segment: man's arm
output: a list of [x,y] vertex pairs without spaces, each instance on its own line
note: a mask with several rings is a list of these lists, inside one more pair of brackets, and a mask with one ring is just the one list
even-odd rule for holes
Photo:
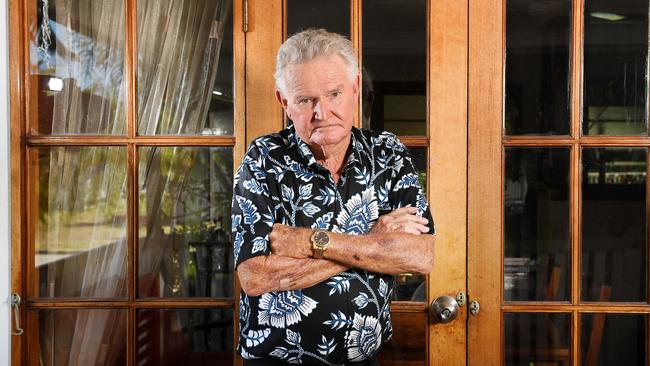
[[[371,233],[366,235],[351,235],[329,232],[330,239],[328,248],[323,257],[350,267],[360,268],[379,273],[396,274],[405,272],[428,273],[433,269],[435,237],[424,233],[428,231],[426,224],[427,220],[413,214],[414,208],[409,207],[397,210],[390,215],[382,216]],[[275,224],[269,238],[273,254],[298,258],[309,258],[312,254],[310,239],[313,230],[304,228],[297,228],[279,224]]]
[[310,287],[348,269],[348,267],[326,259],[302,258],[296,258],[273,254],[266,256],[258,256],[246,260],[237,267],[238,276],[243,291],[250,296],[258,296],[264,293],[273,291],[302,289]]

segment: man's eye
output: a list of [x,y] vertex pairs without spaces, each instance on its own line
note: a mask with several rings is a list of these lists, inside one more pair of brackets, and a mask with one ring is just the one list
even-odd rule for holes
[[298,101],[298,104],[306,104],[311,102],[311,99],[307,98],[303,98]]
[[333,98],[334,97],[338,97],[342,95],[342,92],[338,91],[336,91],[331,94]]

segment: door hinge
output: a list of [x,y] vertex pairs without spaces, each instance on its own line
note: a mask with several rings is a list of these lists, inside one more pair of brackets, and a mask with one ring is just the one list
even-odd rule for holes
[[20,326],[20,308],[21,300],[20,296],[16,293],[13,293],[11,297],[11,305],[14,312],[15,320],[15,330],[11,332],[14,335],[22,335],[24,332],[22,328]]
[[242,29],[244,33],[248,32],[248,0],[243,0],[243,11],[242,16],[243,14],[242,28],[244,29]]

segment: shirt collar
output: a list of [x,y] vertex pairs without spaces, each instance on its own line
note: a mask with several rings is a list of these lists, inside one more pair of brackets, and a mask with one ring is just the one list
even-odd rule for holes
[[[306,161],[308,166],[318,165],[318,164],[308,144],[301,139],[296,132],[292,122],[288,124],[287,129],[289,132],[289,140],[294,143],[295,143],[298,148],[299,155]],[[361,148],[361,144],[357,143],[357,139],[356,135],[361,132],[356,128],[352,126],[350,146],[349,149],[353,150],[348,156],[346,164],[346,168],[356,163],[361,163],[361,157],[359,148]]]

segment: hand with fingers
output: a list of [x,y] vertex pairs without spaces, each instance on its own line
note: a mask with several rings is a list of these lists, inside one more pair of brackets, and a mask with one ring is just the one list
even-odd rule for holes
[[407,206],[394,210],[387,214],[381,215],[369,233],[391,233],[398,232],[418,235],[429,233],[428,219],[418,216],[417,215],[417,207]]

